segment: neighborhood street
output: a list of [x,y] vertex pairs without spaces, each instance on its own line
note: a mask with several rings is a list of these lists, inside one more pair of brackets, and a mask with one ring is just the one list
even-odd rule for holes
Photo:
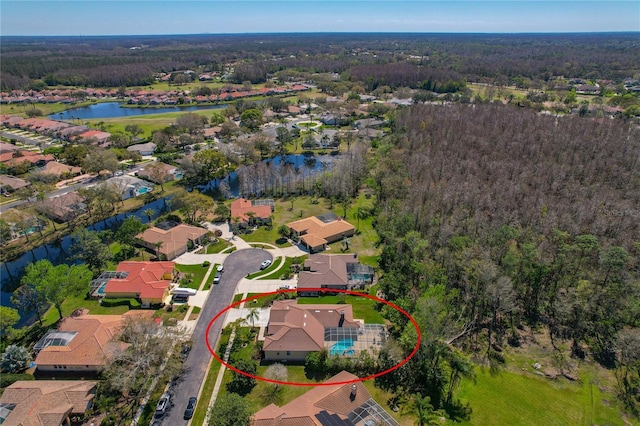
[[[228,255],[224,263],[224,271],[220,283],[213,286],[205,304],[202,308],[195,328],[192,335],[193,347],[185,363],[183,372],[174,389],[173,402],[174,406],[167,412],[161,422],[162,425],[173,425],[184,424],[183,414],[189,398],[193,396],[197,397],[207,373],[207,367],[212,356],[207,347],[205,339],[205,333],[211,319],[232,302],[237,284],[248,274],[259,270],[261,262],[268,259],[273,260],[271,255],[268,251],[260,249],[247,249],[236,251]],[[224,318],[221,318],[211,327],[209,337],[212,347],[214,347],[220,334]]]

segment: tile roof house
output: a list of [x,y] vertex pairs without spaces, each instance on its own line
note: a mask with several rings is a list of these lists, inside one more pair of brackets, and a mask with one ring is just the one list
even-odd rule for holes
[[87,205],[85,204],[83,200],[76,191],[43,200],[44,213],[47,217],[60,223],[65,223],[88,211]]
[[156,148],[156,144],[152,143],[153,142],[149,142],[147,143],[137,144],[127,147],[127,150],[131,152],[136,152],[140,154],[141,156],[145,156],[152,155],[154,152]]
[[52,162],[47,163],[43,168],[39,170],[39,173],[47,174],[51,174],[59,177],[63,175],[73,177],[80,175],[82,171],[81,167],[77,167],[64,164],[54,161],[50,161]]
[[274,201],[269,199],[263,200],[248,200],[243,198],[239,198],[231,203],[230,209],[231,219],[238,218],[239,220],[239,224],[244,224],[245,228],[248,225],[255,225],[257,221],[260,224],[269,220],[274,210]]
[[22,179],[7,175],[0,175],[0,194],[7,194],[30,185],[30,183]]
[[366,285],[372,283],[374,272],[372,267],[358,263],[357,254],[339,254],[335,255],[313,254],[305,260],[303,269],[298,275],[298,282],[297,287],[299,296],[314,296],[318,295],[318,291],[305,291],[305,288],[311,288],[315,289],[320,288],[349,290],[356,289],[362,289]]
[[323,426],[327,425],[346,426],[363,426],[376,425],[399,426],[398,422],[394,419],[374,400],[362,382],[346,383],[357,379],[356,375],[343,371],[328,379],[325,383],[337,383],[333,385],[317,386],[283,406],[279,407],[273,403],[258,411],[253,417],[253,426]]
[[4,163],[8,166],[13,166],[19,164],[23,162],[29,162],[33,166],[43,167],[49,162],[54,160],[54,157],[51,155],[45,155],[39,154],[35,152],[26,150],[21,150],[12,152],[0,154],[0,163]]
[[117,337],[126,319],[138,316],[149,317],[153,315],[152,311],[129,311],[122,315],[84,315],[77,317],[68,317],[59,325],[57,330],[51,330],[36,343],[34,347],[36,369],[38,373],[77,373],[96,374],[103,368],[109,355],[116,349],[126,344],[113,343],[113,339]]
[[310,353],[322,350],[325,346],[325,332],[331,328],[344,328],[359,329],[361,324],[353,319],[352,306],[347,304],[309,304],[297,305],[297,300],[276,300],[272,305],[263,347],[266,360],[303,361]]
[[5,389],[0,399],[0,422],[5,426],[36,426],[67,425],[71,424],[70,417],[75,416],[84,416],[86,412],[92,405],[96,390],[97,382],[82,380],[40,380],[38,381],[16,381]]
[[174,275],[174,263],[169,261],[156,262],[142,261],[144,262],[124,261],[117,265],[116,271],[128,273],[124,278],[115,278],[108,280],[104,288],[104,295],[108,298],[135,298],[140,300],[142,307],[148,308],[152,305],[163,304],[168,297],[171,283]]
[[107,143],[111,135],[111,133],[98,130],[89,130],[84,132],[77,135],[76,138],[86,140],[95,140],[97,144],[101,145]]
[[[167,230],[156,227],[151,227],[136,236],[140,241],[141,245],[155,253],[159,253],[165,259],[172,260],[188,251],[190,245],[194,246],[201,243],[205,235],[209,232],[207,229],[185,224],[180,224]],[[159,247],[155,244],[162,243]]]
[[289,228],[291,234],[299,239],[311,252],[315,252],[325,250],[328,244],[354,235],[355,227],[343,219],[332,213],[328,213],[319,216],[311,217],[288,223],[286,226]]
[[154,188],[153,184],[150,183],[136,177],[125,175],[109,178],[103,185],[108,185],[115,189],[123,201],[146,193],[152,192]]

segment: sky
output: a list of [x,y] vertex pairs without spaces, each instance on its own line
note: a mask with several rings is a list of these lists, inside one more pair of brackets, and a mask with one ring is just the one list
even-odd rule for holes
[[333,32],[443,32],[484,33],[640,31],[640,0],[571,0],[565,1],[519,0],[486,1],[480,0],[441,1],[421,0],[408,1],[396,0],[330,0],[318,1],[296,0],[279,1],[261,0],[248,1],[240,0],[108,0],[0,0],[0,35],[130,35],[228,33]]

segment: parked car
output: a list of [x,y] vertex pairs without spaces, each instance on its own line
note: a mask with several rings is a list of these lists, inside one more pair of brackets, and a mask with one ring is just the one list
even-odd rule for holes
[[155,413],[154,417],[159,418],[163,416],[168,408],[170,404],[170,398],[171,398],[169,394],[165,393],[161,397],[157,404]]
[[260,270],[263,270],[267,268],[271,265],[272,261],[270,260],[266,260],[262,262],[260,266]]
[[216,272],[215,276],[214,277],[213,282],[214,284],[218,284],[220,282],[221,276],[221,272]]
[[220,273],[224,271],[224,267],[221,263],[221,265],[218,265],[217,268],[217,272],[221,272]]
[[196,405],[197,399],[196,397],[191,397],[188,402],[188,404],[185,410],[184,415],[184,419],[187,420],[191,419],[194,413]]

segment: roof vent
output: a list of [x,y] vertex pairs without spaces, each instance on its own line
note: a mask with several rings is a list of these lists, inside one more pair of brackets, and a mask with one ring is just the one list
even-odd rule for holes
[[357,388],[356,384],[354,384],[351,386],[350,399],[352,401],[354,401],[356,397],[357,393]]

